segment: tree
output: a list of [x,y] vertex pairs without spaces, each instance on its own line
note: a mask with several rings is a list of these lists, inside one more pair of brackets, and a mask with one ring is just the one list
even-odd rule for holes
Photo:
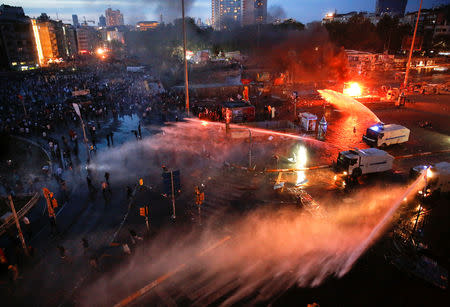
[[327,23],[326,27],[330,36],[331,40],[339,46],[342,46],[347,49],[352,49],[368,51],[379,51],[382,44],[374,24],[361,13],[359,13],[351,17],[346,23],[340,22],[335,22]]
[[292,19],[288,19],[276,26],[277,27],[284,30],[292,30],[301,31],[305,29],[305,25],[302,23],[295,20],[291,18]]

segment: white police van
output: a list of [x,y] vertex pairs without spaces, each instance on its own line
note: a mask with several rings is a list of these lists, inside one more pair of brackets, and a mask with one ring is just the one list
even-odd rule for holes
[[394,157],[390,155],[386,152],[375,148],[363,149],[354,149],[340,152],[334,169],[339,173],[341,171],[343,176],[350,176],[354,178],[357,178],[364,174],[385,172],[391,170],[393,165]]
[[385,147],[393,144],[397,144],[407,142],[409,139],[410,134],[410,130],[403,126],[395,124],[390,124],[386,125],[382,123],[379,123],[375,125],[368,128],[365,135],[363,135],[363,141],[367,143],[369,146],[376,147]]

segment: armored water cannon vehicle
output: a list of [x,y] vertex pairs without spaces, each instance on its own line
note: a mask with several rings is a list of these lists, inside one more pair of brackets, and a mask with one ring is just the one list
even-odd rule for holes
[[378,173],[388,171],[392,169],[394,158],[386,152],[375,148],[363,149],[359,149],[355,148],[350,150],[340,152],[336,161],[335,169],[338,174],[345,176],[350,176],[355,179],[365,174],[374,173]]
[[411,168],[410,173],[411,179],[415,179],[421,174],[426,171],[426,186],[423,190],[418,192],[424,197],[427,197],[441,194],[450,193],[450,162],[441,162],[436,164],[433,166],[421,165]]
[[379,147],[383,148],[390,145],[403,143],[408,141],[410,134],[410,130],[403,126],[395,124],[390,124],[378,123],[366,129],[366,134],[362,138],[364,142],[373,147]]

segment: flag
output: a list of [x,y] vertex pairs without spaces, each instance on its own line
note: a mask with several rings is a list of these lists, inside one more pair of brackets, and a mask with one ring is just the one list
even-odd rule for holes
[[78,104],[74,103],[72,104],[75,111],[80,118],[81,118],[81,114],[80,109]]

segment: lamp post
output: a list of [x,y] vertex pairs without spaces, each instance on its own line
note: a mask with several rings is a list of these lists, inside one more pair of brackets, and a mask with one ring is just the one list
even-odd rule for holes
[[184,55],[185,83],[185,98],[186,110],[188,117],[190,112],[189,109],[189,97],[188,76],[188,66],[186,54],[187,51],[186,44],[187,39],[186,38],[185,14],[185,9],[184,0],[181,0],[182,4],[182,18],[183,38],[183,51]]
[[412,40],[406,70],[405,77],[404,81],[402,85],[402,90],[401,94],[400,94],[397,102],[397,106],[401,106],[401,100],[404,99],[404,92],[407,86],[412,56],[414,48],[416,35],[422,6],[423,0],[421,0],[416,21]]
[[27,256],[29,255],[28,250],[20,225],[13,201],[11,194],[10,196],[9,194],[8,198],[11,210],[13,214],[13,216],[18,232],[19,238],[21,242],[22,246],[24,250],[25,255]]

